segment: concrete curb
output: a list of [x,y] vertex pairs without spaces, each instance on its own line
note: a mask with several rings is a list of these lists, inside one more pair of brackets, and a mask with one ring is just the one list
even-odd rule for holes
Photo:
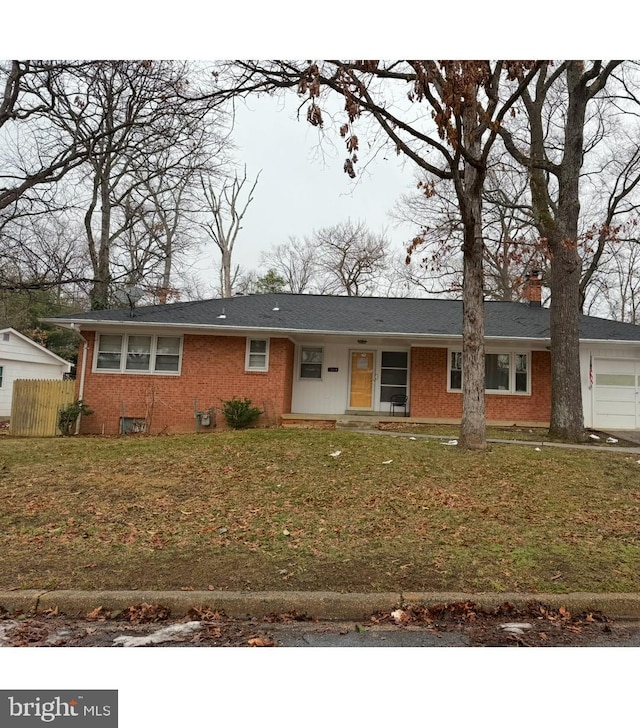
[[171,591],[48,591],[26,590],[0,592],[0,606],[9,612],[38,613],[57,608],[62,613],[71,616],[83,616],[99,607],[114,611],[142,603],[165,606],[176,617],[185,616],[190,609],[206,607],[214,611],[222,611],[230,617],[245,618],[292,612],[323,620],[347,621],[364,619],[375,613],[391,611],[400,606],[409,604],[429,606],[470,601],[485,609],[492,609],[508,601],[521,609],[533,600],[555,608],[564,607],[573,614],[588,611],[601,611],[611,618],[640,619],[640,594],[584,593],[557,594],[517,593],[414,592],[396,593],[275,592]]

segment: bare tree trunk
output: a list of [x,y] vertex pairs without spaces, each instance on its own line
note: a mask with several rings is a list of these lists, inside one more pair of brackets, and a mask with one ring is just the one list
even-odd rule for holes
[[550,313],[551,342],[552,392],[552,405],[550,429],[550,436],[576,442],[582,438],[584,429],[579,356],[579,321],[577,313],[580,306],[580,292],[579,288],[581,269],[579,257],[575,246],[564,241],[549,242],[552,251],[551,272],[552,303]]
[[221,280],[222,294],[225,298],[233,296],[232,276],[231,271],[232,266],[231,251],[232,250],[226,249],[221,251]]
[[[482,226],[482,196],[486,167],[479,169],[466,160],[464,171],[464,183],[462,192],[458,194],[463,203],[461,207],[464,240],[463,247],[463,410],[459,446],[467,449],[486,450],[485,379],[484,311],[484,276],[483,272],[484,246]],[[463,114],[463,137],[466,148],[477,160],[481,154],[480,137],[477,131],[476,108],[470,105]]]
[[[100,195],[101,203],[99,245],[97,253],[97,265],[94,271],[95,282],[91,291],[91,306],[92,310],[108,309],[109,301],[110,267],[111,207],[108,175],[100,180]],[[108,174],[105,169],[104,176]]]
[[[535,223],[541,238],[547,242],[547,251],[550,259],[551,299],[550,325],[551,331],[552,395],[550,435],[571,442],[581,441],[584,435],[584,425],[579,356],[579,317],[581,309],[581,262],[578,251],[578,230],[580,210],[579,185],[583,162],[586,111],[588,103],[602,89],[619,61],[610,61],[604,68],[601,61],[594,61],[588,69],[583,61],[565,61],[554,69],[547,62],[537,82],[535,100],[526,91],[523,95],[530,126],[530,156],[519,151],[508,133],[503,135],[507,147],[516,159],[528,167]],[[550,161],[558,154],[547,149],[547,122],[543,116],[544,107],[555,81],[563,76],[566,80],[567,109],[563,117],[563,154],[559,161]]]
[[584,426],[579,354],[579,329],[581,262],[577,248],[580,207],[579,192],[579,179],[583,161],[584,131],[586,108],[589,97],[585,86],[582,82],[583,64],[570,61],[567,71],[569,98],[566,120],[563,166],[559,179],[558,213],[554,232],[549,236],[548,241],[551,263],[552,302],[550,315],[552,382],[552,403],[550,435],[570,441],[577,441],[583,438]]
[[464,263],[463,308],[463,411],[460,435],[460,446],[469,449],[486,449],[485,388],[484,306],[483,279],[483,247],[480,217],[478,217],[472,227],[474,240],[470,245],[465,244]]

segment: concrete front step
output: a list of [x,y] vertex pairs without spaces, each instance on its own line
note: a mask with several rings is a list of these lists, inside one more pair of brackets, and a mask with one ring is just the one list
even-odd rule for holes
[[361,419],[337,419],[335,425],[335,429],[377,429],[379,425],[379,421],[371,418]]

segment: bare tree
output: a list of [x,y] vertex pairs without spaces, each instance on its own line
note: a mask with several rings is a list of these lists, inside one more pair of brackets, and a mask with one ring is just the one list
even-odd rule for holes
[[[364,61],[332,60],[301,63],[283,61],[255,62],[237,61],[231,70],[233,79],[216,93],[222,97],[238,94],[292,88],[306,98],[307,119],[313,126],[324,126],[321,95],[326,89],[345,100],[346,120],[339,130],[348,148],[343,170],[353,178],[360,148],[354,123],[363,115],[369,118],[397,150],[426,172],[440,179],[452,180],[463,223],[464,280],[463,293],[463,412],[459,445],[465,448],[486,449],[486,426],[484,400],[484,343],[482,194],[490,152],[504,118],[538,70],[538,64],[500,61]],[[421,114],[400,101],[409,89],[409,102],[425,102],[429,113]]]
[[77,285],[82,287],[92,280],[87,264],[81,229],[71,216],[60,210],[50,210],[49,214],[43,214],[44,207],[34,215],[14,217],[6,222],[0,230],[0,289],[9,291],[54,289],[60,291],[64,288],[71,292]]
[[636,324],[640,324],[640,240],[625,240],[623,241],[609,242],[602,253],[599,267],[591,280],[588,297],[585,302],[586,311],[591,315],[602,315],[619,321]]
[[66,113],[66,99],[58,93],[59,79],[71,73],[76,73],[86,66],[86,62],[14,60],[0,62],[0,144],[4,149],[0,179],[0,211],[14,206],[23,198],[34,192],[57,182],[86,159],[89,150],[67,129],[61,133],[60,127],[51,120],[53,116]]
[[[627,128],[612,137],[610,147],[604,161],[595,169],[593,177],[596,181],[596,188],[588,201],[591,209],[590,223],[578,239],[578,247],[583,263],[583,270],[579,285],[580,309],[584,310],[589,285],[596,283],[600,269],[611,270],[611,266],[606,265],[606,253],[613,254],[619,249],[623,260],[613,266],[619,281],[620,272],[625,269],[629,259],[629,248],[619,243],[631,242],[632,246],[637,245],[635,234],[640,206],[640,146],[637,140],[639,131],[638,124],[633,127],[627,121]],[[615,112],[614,104],[608,102],[609,112]],[[640,103],[634,99],[634,105]]]
[[[190,101],[182,95],[189,82],[189,65],[185,63],[154,61],[93,61],[58,74],[51,83],[51,92],[57,99],[56,107],[48,112],[48,121],[60,134],[71,136],[84,151],[83,163],[74,179],[79,195],[88,186],[88,196],[83,211],[86,240],[93,278],[90,303],[94,309],[108,306],[110,288],[117,278],[114,269],[117,245],[141,219],[145,197],[131,193],[154,179],[167,179],[167,170],[185,170],[194,151],[194,138],[199,139],[207,126],[211,102]],[[123,282],[130,278],[131,270],[120,274]],[[129,235],[129,243],[137,236]]]
[[292,293],[309,293],[312,289],[317,268],[315,251],[310,240],[306,239],[301,240],[295,237],[290,237],[287,242],[276,245],[266,252],[262,254],[260,262],[262,267],[274,270],[285,282],[285,289]]
[[[533,269],[544,270],[548,262],[532,219],[527,173],[507,158],[503,152],[489,164],[483,194],[483,215],[482,224],[484,243],[483,288],[486,299],[509,301],[520,299],[526,273]],[[418,259],[419,267],[407,272],[407,277],[416,285],[431,295],[461,295],[463,279],[463,232],[460,211],[450,182],[419,176],[415,192],[404,195],[394,208],[393,217],[404,222],[409,221],[421,230],[420,254],[412,257]]]
[[334,226],[317,230],[312,237],[312,245],[316,252],[316,258],[319,277],[324,279],[323,289],[328,293],[352,296],[366,295],[374,290],[378,279],[387,261],[388,241],[383,233],[377,234],[370,232],[363,221],[354,222],[348,220]]
[[[581,306],[580,286],[582,265],[578,250],[580,207],[579,188],[585,153],[585,124],[588,104],[603,90],[620,61],[601,62],[565,61],[555,66],[548,62],[543,64],[534,88],[523,90],[522,99],[528,122],[528,135],[523,139],[502,125],[500,133],[508,150],[516,160],[529,171],[533,216],[540,238],[545,241],[550,262],[550,281],[552,293],[551,320],[552,403],[550,434],[570,442],[582,439],[584,427],[580,373],[578,316]],[[560,129],[561,139],[548,133],[550,128]],[[558,104],[558,95],[566,94],[566,105]],[[549,104],[555,111],[550,119]]]
[[210,135],[204,133],[199,140],[193,137],[193,147],[188,156],[177,167],[172,164],[172,150],[165,151],[160,161],[154,160],[151,167],[135,170],[132,175],[132,184],[123,206],[125,217],[132,216],[132,223],[121,237],[115,241],[113,268],[117,275],[126,278],[128,283],[140,286],[157,302],[163,304],[181,295],[175,278],[184,271],[187,253],[195,251],[201,244],[191,221],[198,208],[198,187],[201,173],[207,168],[212,177],[218,173],[212,162],[218,159],[224,160],[223,149],[212,148]]
[[233,250],[242,226],[242,221],[253,199],[253,195],[259,180],[260,172],[252,183],[248,178],[245,166],[242,177],[236,174],[232,180],[225,180],[220,189],[216,189],[210,177],[201,176],[201,187],[205,203],[202,211],[205,219],[200,221],[200,226],[217,247],[221,255],[220,274],[220,287],[223,297],[233,296],[233,280],[239,271],[233,271],[232,260]]

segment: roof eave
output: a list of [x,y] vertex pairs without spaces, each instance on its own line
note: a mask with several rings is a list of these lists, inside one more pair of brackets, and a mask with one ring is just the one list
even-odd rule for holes
[[[47,318],[41,321],[51,324],[77,331],[79,327],[85,330],[96,330],[100,328],[120,328],[124,327],[147,328],[178,329],[192,331],[205,331],[220,334],[246,333],[259,331],[271,335],[281,335],[287,337],[303,334],[314,336],[336,336],[347,337],[372,336],[390,338],[413,338],[425,340],[452,339],[462,339],[462,334],[446,333],[376,331],[372,330],[337,330],[255,326],[239,326],[148,321],[124,320],[100,320],[76,318],[63,319]],[[512,335],[485,335],[485,341],[496,341],[519,340],[542,345],[550,343],[550,337]],[[619,345],[640,344],[640,339],[597,339],[580,337],[580,344]]]

